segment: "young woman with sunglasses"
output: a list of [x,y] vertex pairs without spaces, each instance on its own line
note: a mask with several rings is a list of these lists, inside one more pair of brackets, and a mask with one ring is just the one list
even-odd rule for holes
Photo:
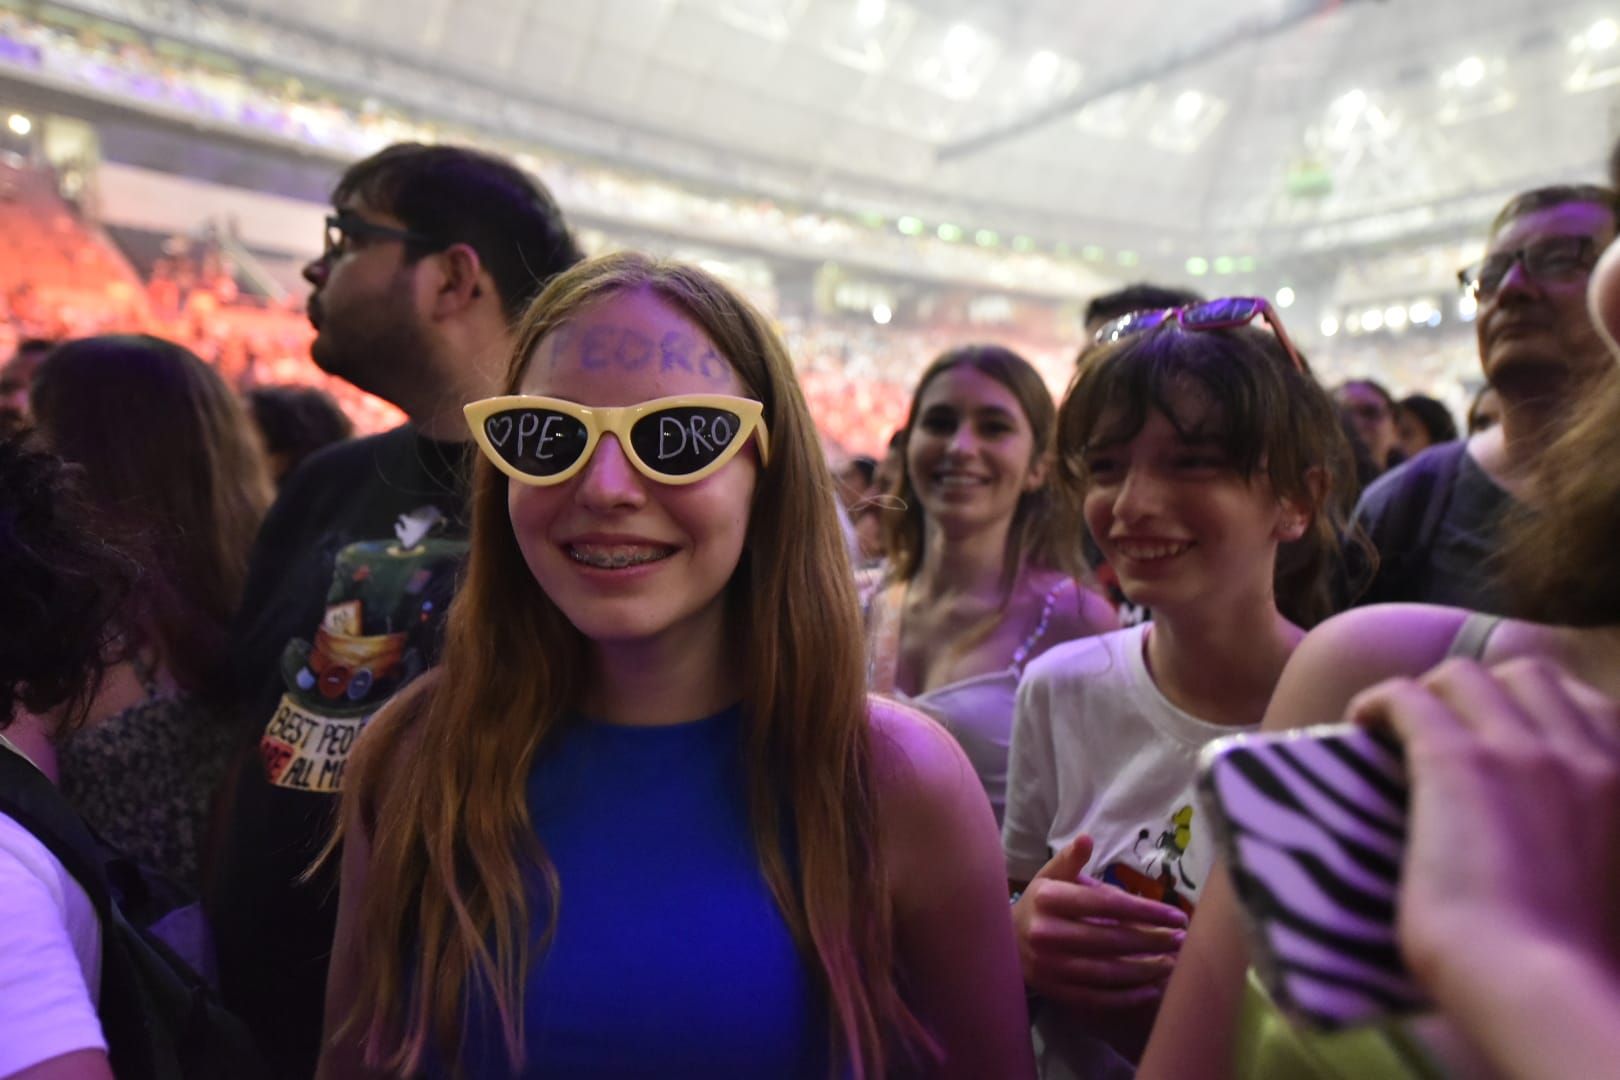
[[[1057,482],[1133,600],[1152,609],[1152,623],[1057,647],[1031,665],[1019,689],[1003,838],[1025,981],[1038,1000],[1037,1031],[1043,1077],[1128,1075],[1147,1033],[1214,854],[1192,795],[1196,755],[1214,737],[1257,727],[1284,664],[1308,626],[1326,616],[1342,524],[1334,491],[1349,481],[1350,457],[1329,394],[1315,381],[1265,301],[1237,298],[1127,317],[1099,332],[1099,347],[1084,358],[1059,412]],[[1247,326],[1263,316],[1272,333]]]
[[1143,1077],[1513,1076],[1554,1078],[1590,1073],[1615,1058],[1620,1020],[1620,968],[1613,949],[1620,927],[1620,654],[1620,474],[1611,466],[1620,452],[1620,243],[1614,243],[1620,203],[1610,198],[1606,253],[1586,279],[1567,278],[1559,284],[1585,293],[1593,323],[1613,355],[1566,431],[1545,450],[1527,480],[1537,508],[1509,520],[1500,573],[1529,622],[1417,604],[1377,605],[1341,615],[1311,633],[1291,659],[1265,717],[1266,730],[1283,730],[1353,718],[1386,726],[1406,744],[1411,809],[1396,912],[1398,945],[1408,968],[1435,1001],[1435,1011],[1341,1033],[1322,1034],[1288,1023],[1252,977],[1239,907],[1224,873],[1213,876],[1144,1061]]
[[1045,382],[1026,360],[1002,346],[973,345],[947,351],[928,368],[916,387],[904,436],[903,467],[895,493],[905,506],[887,519],[888,572],[866,602],[873,691],[895,696],[932,716],[956,737],[971,760],[1000,822],[1006,794],[1007,759],[1016,687],[1025,663],[1056,643],[1113,629],[1116,623],[1108,602],[1057,566],[1079,563],[1079,535],[1065,535],[1053,520],[1049,473],[1055,407]]
[[475,478],[471,550],[464,583],[448,614],[443,664],[372,722],[344,790],[342,903],[330,975],[324,1077],[388,1074],[750,1076],[1021,1075],[1031,1066],[989,807],[958,747],[922,717],[867,697],[854,580],[838,527],[831,477],[782,344],[757,312],[717,280],[690,267],[619,253],[582,264],[551,282],[520,323],[504,397],[466,408],[484,456]]

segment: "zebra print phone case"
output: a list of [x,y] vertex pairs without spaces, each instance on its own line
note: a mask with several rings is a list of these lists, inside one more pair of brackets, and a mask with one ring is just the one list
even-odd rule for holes
[[1200,764],[1200,796],[1229,874],[1248,918],[1256,971],[1279,1008],[1295,1020],[1324,1029],[1345,1028],[1425,1007],[1426,999],[1403,964],[1395,940],[1395,902],[1406,835],[1407,781],[1399,747],[1385,737],[1351,725],[1334,725],[1275,735],[1242,735],[1219,739],[1204,749]]

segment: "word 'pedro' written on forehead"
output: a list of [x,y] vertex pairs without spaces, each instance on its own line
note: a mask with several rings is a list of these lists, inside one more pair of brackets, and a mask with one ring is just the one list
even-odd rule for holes
[[711,344],[697,335],[682,330],[670,330],[656,340],[634,328],[608,325],[596,325],[584,328],[565,325],[547,336],[552,348],[550,370],[571,366],[588,371],[656,372],[661,374],[685,373],[718,383],[731,378],[731,365]]

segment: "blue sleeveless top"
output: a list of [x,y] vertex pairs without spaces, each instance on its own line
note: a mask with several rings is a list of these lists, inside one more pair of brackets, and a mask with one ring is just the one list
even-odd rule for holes
[[[741,753],[741,708],[734,707],[709,718],[677,725],[645,728],[576,721],[564,728],[537,761],[526,789],[535,829],[558,874],[561,891],[555,936],[549,950],[534,955],[525,993],[526,1077],[823,1077],[827,1074],[824,1025],[813,980],[766,885],[750,833]],[[470,1077],[511,1076],[495,1011],[480,993],[469,996],[463,1059]],[[531,885],[531,908],[544,909],[544,891]],[[537,933],[544,911],[533,912]]]

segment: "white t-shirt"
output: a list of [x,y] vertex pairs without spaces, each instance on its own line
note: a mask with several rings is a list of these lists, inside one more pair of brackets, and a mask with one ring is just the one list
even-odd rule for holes
[[[1087,874],[1191,912],[1215,858],[1212,839],[1196,808],[1194,785],[1198,752],[1213,739],[1247,729],[1204,722],[1173,705],[1152,681],[1143,654],[1149,623],[1057,646],[1030,663],[1020,684],[1011,746],[1003,841],[1009,879],[1030,880],[1055,853],[1084,832],[1095,842]],[[1043,1077],[1129,1075],[1129,1065],[1102,1045],[1084,1048],[1037,1022],[1048,1052],[1064,1042],[1062,1053],[1041,1053]]]
[[97,1012],[101,956],[101,928],[87,894],[56,857],[10,816],[0,812],[0,1076],[6,1076],[67,1053],[88,1049],[107,1049]]

